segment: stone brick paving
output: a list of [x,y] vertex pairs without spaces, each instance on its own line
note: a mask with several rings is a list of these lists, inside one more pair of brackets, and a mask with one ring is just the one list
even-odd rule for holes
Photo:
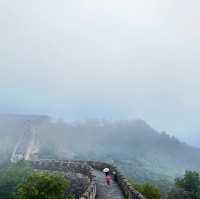
[[113,180],[111,185],[107,185],[105,180],[105,176],[102,172],[98,171],[95,170],[96,177],[97,189],[97,195],[96,199],[125,199],[125,197],[124,197],[122,192],[118,185],[115,181],[114,182]]

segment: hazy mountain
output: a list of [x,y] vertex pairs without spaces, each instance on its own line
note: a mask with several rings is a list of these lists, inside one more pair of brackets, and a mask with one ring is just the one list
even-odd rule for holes
[[42,116],[24,115],[4,114],[0,114],[0,165],[5,162],[9,161],[11,154],[16,144],[19,139],[28,128],[30,128],[38,126],[40,123],[48,118],[47,116]]
[[174,179],[174,177],[183,174],[186,169],[195,170],[200,170],[200,149],[193,147],[181,142],[177,139],[163,132],[159,133],[142,120],[124,121],[88,120],[86,121],[69,123],[65,123],[61,121],[52,123],[52,122],[43,123],[38,132],[39,134],[41,145],[41,157],[46,157],[50,158],[54,157],[72,159],[90,159],[106,161],[117,165],[125,174],[131,178],[141,182],[150,181],[164,186]]
[[[55,158],[78,159],[90,159],[106,161],[116,164],[123,172],[131,178],[142,182],[146,180],[156,182],[162,182],[163,184],[168,180],[172,180],[175,176],[180,175],[187,169],[198,170],[200,169],[200,149],[193,147],[181,142],[174,137],[170,137],[167,133],[162,133],[158,132],[142,120],[122,121],[91,120],[67,123],[60,120],[55,122],[46,116],[28,116],[6,115],[0,115],[0,127],[1,145],[0,152],[3,153],[9,154],[19,136],[26,130],[27,126],[36,129],[41,148],[39,156],[42,158]],[[6,139],[9,144],[4,145]],[[5,150],[2,146],[3,146],[7,149]]]

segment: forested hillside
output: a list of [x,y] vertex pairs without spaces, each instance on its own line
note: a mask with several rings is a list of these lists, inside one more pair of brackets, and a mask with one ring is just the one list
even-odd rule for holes
[[127,175],[131,178],[140,182],[149,181],[162,186],[163,187],[167,186],[173,181],[175,177],[179,176],[185,172],[185,170],[200,170],[200,149],[195,148],[181,142],[174,137],[170,137],[167,133],[162,133],[158,132],[151,127],[143,120],[121,121],[90,120],[79,122],[72,122],[54,121],[50,118],[45,116],[21,116],[1,115],[0,122],[0,129],[1,143],[0,153],[4,154],[2,160],[8,158],[18,138],[22,136],[27,127],[36,129],[40,145],[40,151],[39,156],[42,158],[74,159],[99,160],[115,164]]
[[[124,121],[119,121],[113,122],[105,121],[90,120],[80,123],[67,123],[61,122],[49,123],[43,123],[42,127],[38,130],[43,149],[50,146],[49,150],[56,150],[58,155],[64,155],[69,158],[74,158],[77,156],[84,156],[85,158],[104,159],[110,161],[119,161],[124,160],[129,161],[133,160],[132,164],[138,164],[142,166],[144,165],[152,171],[169,175],[175,175],[185,171],[185,169],[200,169],[200,150],[181,142],[174,137],[170,137],[167,133],[159,133],[143,121],[142,120]],[[44,144],[46,143],[53,143],[50,145]],[[55,147],[55,149],[51,148]]]

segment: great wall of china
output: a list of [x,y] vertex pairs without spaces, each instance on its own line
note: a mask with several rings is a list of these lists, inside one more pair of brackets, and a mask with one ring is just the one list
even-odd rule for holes
[[[88,177],[89,181],[89,184],[85,190],[80,194],[79,199],[126,199],[145,199],[140,193],[135,190],[129,182],[127,178],[114,166],[106,163],[101,162],[89,161],[84,161],[62,160],[32,160],[33,155],[37,147],[33,145],[38,142],[36,140],[35,131],[31,130],[29,132],[24,134],[24,135],[19,141],[16,146],[14,150],[11,158],[11,162],[16,162],[20,160],[31,160],[32,165],[33,169],[38,170],[42,170],[55,171],[76,173],[81,174]],[[111,170],[111,173],[115,172],[114,180],[111,186],[106,185],[104,177],[102,170],[107,167]]]

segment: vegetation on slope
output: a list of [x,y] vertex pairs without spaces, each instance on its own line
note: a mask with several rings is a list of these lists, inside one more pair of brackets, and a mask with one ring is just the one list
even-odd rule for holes
[[130,177],[130,179],[142,184],[146,182],[159,186],[163,198],[173,185],[173,181],[175,177],[184,175],[185,170],[199,170],[200,166],[200,150],[182,143],[177,139],[168,135],[167,133],[162,133],[158,132],[152,128],[142,120],[124,121],[89,120],[82,122],[74,122],[68,123],[61,121],[52,121],[49,117],[35,116],[6,116],[0,115],[0,137],[2,141],[0,151],[1,158],[0,163],[8,160],[16,142],[26,129],[28,124],[36,129],[41,148],[39,156],[43,158],[97,160],[107,162],[116,165],[126,175]]
[[171,179],[178,175],[182,175],[185,170],[196,170],[200,168],[200,158],[199,156],[200,150],[189,146],[179,141],[179,140],[164,133],[160,133],[153,129],[142,120],[110,122],[111,121],[95,121],[91,120],[83,123],[76,123],[54,122],[55,123],[48,122],[44,123],[38,130],[38,134],[42,147],[47,151],[48,146],[55,149],[54,153],[59,157],[62,158],[72,159],[80,157],[85,157],[85,159],[91,159],[121,162],[127,161],[126,162],[125,166],[134,168],[139,163],[143,170],[147,170],[152,173],[165,175],[171,177]]
[[52,174],[45,172],[35,172],[30,176],[18,187],[15,195],[17,199],[42,199],[46,198],[51,199],[74,199],[74,196],[70,195],[66,196],[65,194],[65,190],[69,187],[69,183],[63,176],[59,175]]
[[25,179],[32,173],[32,169],[29,163],[25,162],[19,162],[16,164],[12,164],[5,168],[2,168],[0,171],[0,198],[3,199],[12,199],[14,198],[13,194],[16,190],[18,185],[24,182]]
[[175,184],[173,188],[171,190],[168,195],[168,199],[200,199],[200,176],[198,172],[194,171],[186,171],[184,177],[182,178],[178,178],[175,180]]
[[149,183],[145,183],[141,185],[142,184],[131,183],[135,190],[136,190],[144,195],[146,199],[159,199],[161,198],[161,194],[159,188],[158,188],[155,186]]
[[12,164],[7,167],[0,169],[0,198],[3,199],[40,199],[48,198],[55,199],[74,199],[74,196],[70,194],[65,195],[65,191],[69,188],[69,181],[66,180],[63,175],[56,173],[51,174],[46,172],[37,172],[33,171],[29,162],[22,161],[15,164]]

